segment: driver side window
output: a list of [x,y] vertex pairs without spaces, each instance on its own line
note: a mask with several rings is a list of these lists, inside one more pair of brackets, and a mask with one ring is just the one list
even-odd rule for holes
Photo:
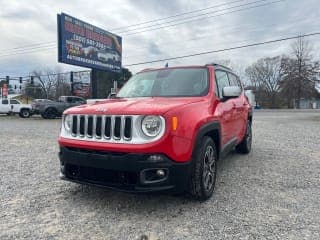
[[222,95],[223,88],[227,86],[231,86],[230,85],[227,73],[223,71],[219,70],[218,70],[216,71],[215,72],[216,81],[218,92],[218,94],[217,94],[219,98],[220,98],[224,97]]

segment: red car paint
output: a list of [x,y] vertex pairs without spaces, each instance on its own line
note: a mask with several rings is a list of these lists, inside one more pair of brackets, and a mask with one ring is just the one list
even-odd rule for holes
[[[64,147],[99,150],[114,152],[147,153],[159,153],[164,154],[174,161],[179,162],[185,162],[190,161],[193,152],[198,131],[203,126],[208,123],[215,121],[219,122],[221,127],[221,140],[220,138],[221,150],[231,139],[236,139],[239,144],[245,135],[247,120],[252,109],[244,92],[238,97],[223,101],[217,97],[217,86],[215,78],[215,67],[208,65],[209,83],[209,90],[207,96],[197,97],[183,97],[175,98],[157,97],[141,98],[119,99],[111,99],[91,105],[85,105],[72,108],[65,111],[64,114],[96,114],[97,106],[107,108],[107,115],[159,115],[164,117],[166,122],[166,127],[165,134],[157,141],[145,144],[129,144],[111,143],[77,140],[64,138],[60,136],[58,140],[60,145]],[[173,116],[178,118],[177,129],[173,131],[172,120]],[[204,66],[197,66],[202,68]],[[195,66],[189,66],[194,68]]]

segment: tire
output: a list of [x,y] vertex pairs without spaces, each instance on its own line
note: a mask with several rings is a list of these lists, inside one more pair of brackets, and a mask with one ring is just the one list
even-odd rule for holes
[[31,116],[30,111],[29,109],[21,109],[20,113],[19,114],[20,117],[23,118],[29,118]]
[[40,114],[43,119],[48,119],[47,115],[44,113],[42,113]]
[[246,154],[250,153],[252,144],[252,125],[250,121],[248,121],[247,124],[246,131],[245,135],[243,139],[236,147],[236,151],[240,153]]
[[58,113],[56,109],[51,107],[47,109],[46,109],[44,113],[40,115],[45,119],[55,119],[58,115]]
[[189,192],[194,199],[202,201],[208,200],[212,195],[214,191],[216,179],[217,167],[217,154],[215,144],[211,138],[206,136],[202,140],[201,146],[196,151],[194,162],[194,167],[192,171],[191,176],[189,188]]

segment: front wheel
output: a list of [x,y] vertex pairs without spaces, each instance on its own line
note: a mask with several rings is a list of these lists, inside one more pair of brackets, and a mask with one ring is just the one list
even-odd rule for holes
[[217,158],[217,154],[215,144],[210,137],[204,137],[200,146],[196,151],[196,155],[194,160],[195,162],[193,171],[191,177],[189,189],[190,194],[196,199],[202,201],[209,199],[212,195],[214,190],[216,179],[217,165],[216,167]]
[[249,120],[247,123],[245,136],[244,137],[243,139],[236,147],[237,152],[247,154],[251,151],[252,139],[252,128],[251,123]]
[[29,118],[31,115],[29,110],[27,109],[23,109],[21,110],[19,115],[21,116],[19,117],[25,118]]

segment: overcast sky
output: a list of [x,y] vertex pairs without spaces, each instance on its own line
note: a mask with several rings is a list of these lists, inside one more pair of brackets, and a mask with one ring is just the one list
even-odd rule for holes
[[[196,53],[286,37],[307,33],[320,32],[319,24],[320,20],[319,0],[286,0],[270,4],[277,0],[267,0],[252,4],[255,0],[244,0],[235,2],[235,0],[218,0],[214,1],[204,0],[119,0],[115,1],[91,0],[74,0],[70,1],[60,0],[0,0],[0,51],[0,78],[7,75],[14,76],[25,76],[33,70],[59,67],[64,71],[85,69],[57,62],[57,32],[56,25],[57,13],[65,13],[122,36],[123,48],[123,65]],[[235,65],[244,67],[262,57],[286,54],[290,54],[290,41],[273,44],[169,61],[169,66],[193,64],[198,65],[225,59],[231,60]],[[128,28],[118,29],[127,26],[196,10],[204,8],[210,8],[205,11],[201,11],[143,25],[139,25]],[[314,49],[314,55],[318,60],[320,57],[320,35],[308,38]],[[131,71],[136,72],[147,67],[162,67],[167,62],[158,63],[129,67]],[[163,26],[179,23],[183,21],[189,22],[170,27]],[[163,28],[146,32],[151,25],[155,25],[151,28]],[[190,21],[197,18],[202,18],[195,21]],[[268,4],[264,6],[256,5]],[[25,53],[21,54],[22,49]]]

